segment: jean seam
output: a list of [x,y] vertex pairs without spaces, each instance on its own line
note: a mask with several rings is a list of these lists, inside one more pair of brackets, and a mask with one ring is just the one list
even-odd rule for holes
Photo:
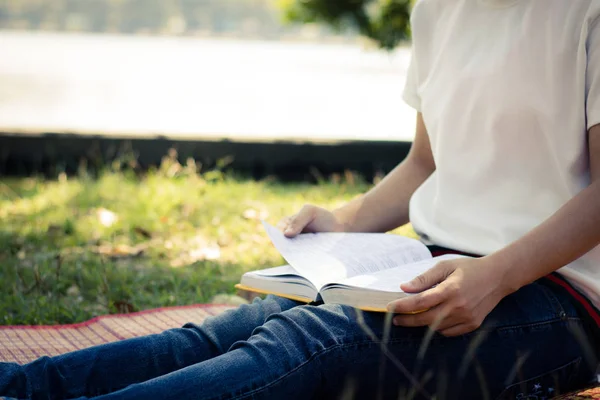
[[522,328],[527,328],[551,324],[558,322],[575,321],[581,322],[581,318],[567,316],[567,315],[562,304],[558,298],[550,288],[544,285],[540,285],[542,289],[543,294],[550,304],[555,314],[553,318],[543,321],[525,324],[521,324],[505,326],[496,328],[497,331],[501,331]]
[[494,330],[499,332],[507,330],[511,330],[534,327],[552,324],[569,321],[576,322],[581,322],[581,318],[571,317],[564,319],[558,318],[554,318],[546,321],[524,324],[511,325],[493,328],[492,332]]
[[550,287],[544,286],[542,284],[543,290],[544,288],[543,292],[545,296],[550,302],[550,303],[554,305],[554,309],[557,314],[561,319],[565,319],[566,315],[566,313],[562,304],[556,295],[552,290]]

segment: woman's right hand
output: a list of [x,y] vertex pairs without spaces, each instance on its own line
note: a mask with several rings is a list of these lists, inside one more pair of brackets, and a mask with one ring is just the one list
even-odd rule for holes
[[323,208],[312,205],[305,205],[299,212],[291,216],[285,217],[276,225],[283,232],[285,236],[290,238],[302,233],[313,232],[311,233],[322,232],[342,232],[348,230],[348,224],[343,221],[341,217],[330,211]]

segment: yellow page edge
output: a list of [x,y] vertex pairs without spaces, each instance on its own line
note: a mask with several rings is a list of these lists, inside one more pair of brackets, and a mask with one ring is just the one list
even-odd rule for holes
[[[314,300],[308,298],[286,294],[254,288],[240,284],[236,284],[234,287],[239,290],[248,291],[266,295],[270,294],[300,302],[309,303]],[[366,306],[359,307],[354,307],[366,312],[377,312],[386,313],[389,311],[387,309],[383,308],[370,307]],[[406,313],[401,314],[417,314],[428,310],[421,310],[423,311],[418,311]]]
[[267,295],[270,294],[289,299],[305,303],[309,303],[314,300],[300,296],[297,296],[270,291],[255,288],[246,286],[241,284],[236,284],[234,287],[239,290],[243,290]]

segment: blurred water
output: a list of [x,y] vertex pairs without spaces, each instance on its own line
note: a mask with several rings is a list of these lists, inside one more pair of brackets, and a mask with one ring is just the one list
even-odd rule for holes
[[175,137],[251,138],[260,140],[281,139],[304,139],[411,140],[414,132],[414,112],[402,102],[401,95],[410,55],[406,48],[390,54],[348,45],[332,45],[181,38],[0,32],[0,130],[7,132],[68,132],[116,135],[145,135],[164,134]]

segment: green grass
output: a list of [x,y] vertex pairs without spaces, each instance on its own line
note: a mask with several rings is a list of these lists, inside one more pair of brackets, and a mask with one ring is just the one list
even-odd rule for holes
[[284,184],[272,179],[256,181],[215,170],[200,173],[194,164],[180,165],[172,156],[166,157],[160,168],[141,173],[129,168],[122,171],[119,163],[93,178],[84,171],[74,177],[60,176],[56,179],[33,178],[3,179],[0,183],[0,292],[0,325],[74,323],[102,314],[142,310],[155,307],[209,302],[215,294],[236,292],[233,286],[244,271],[282,264],[283,260],[270,244],[260,225],[260,217],[275,224],[282,216],[294,213],[306,202],[334,208],[368,189],[370,185],[352,174],[321,179],[319,184]]

